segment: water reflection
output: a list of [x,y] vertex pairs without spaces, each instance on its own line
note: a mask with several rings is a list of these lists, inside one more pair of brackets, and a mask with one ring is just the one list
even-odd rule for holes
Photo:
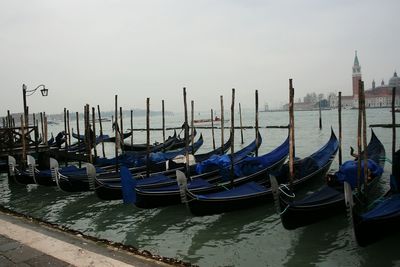
[[[288,251],[288,258],[284,265],[287,266],[314,266],[323,263],[327,263],[331,254],[340,250],[342,254],[348,249],[348,245],[352,237],[347,234],[348,222],[345,215],[344,214],[333,217],[331,221],[324,221],[305,227],[294,230],[293,233],[294,233],[291,246]],[[333,220],[336,223],[332,223]]]

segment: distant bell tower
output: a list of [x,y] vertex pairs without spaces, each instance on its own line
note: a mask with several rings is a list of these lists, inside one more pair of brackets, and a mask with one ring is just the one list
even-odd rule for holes
[[358,99],[358,95],[359,85],[362,77],[361,74],[361,68],[359,64],[357,53],[357,51],[355,51],[355,55],[352,75],[353,96],[353,99]]

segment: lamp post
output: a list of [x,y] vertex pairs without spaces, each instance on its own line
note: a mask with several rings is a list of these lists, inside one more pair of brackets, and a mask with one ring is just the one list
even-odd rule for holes
[[[43,88],[40,91],[43,97],[48,95],[48,89],[42,84],[31,90],[28,90],[26,85],[24,83],[22,87],[23,91],[23,102],[24,108],[23,112],[24,116],[23,123],[25,125],[21,125],[22,133],[23,133],[22,140],[23,138],[22,157],[22,161],[23,165],[26,165],[26,145],[27,145],[25,141],[26,136],[24,135],[26,134],[24,129],[29,127],[28,122],[28,112],[26,100],[26,97],[29,96],[33,95],[39,88]],[[26,131],[29,132],[29,130]]]
[[30,90],[28,90],[26,85],[24,83],[22,87],[23,91],[23,96],[24,114],[24,122],[26,127],[28,127],[28,112],[26,100],[26,97],[32,95],[40,88],[42,88],[40,91],[42,95],[44,97],[48,95],[48,89],[42,84],[38,86],[34,89]]

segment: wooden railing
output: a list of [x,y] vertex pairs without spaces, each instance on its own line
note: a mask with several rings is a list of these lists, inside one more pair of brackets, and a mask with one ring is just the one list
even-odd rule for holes
[[20,127],[0,128],[0,152],[2,153],[6,152],[10,153],[18,151],[23,149],[25,143],[25,149],[29,151],[30,150],[37,150],[42,140],[39,140],[38,127],[36,126],[30,126],[25,128]]

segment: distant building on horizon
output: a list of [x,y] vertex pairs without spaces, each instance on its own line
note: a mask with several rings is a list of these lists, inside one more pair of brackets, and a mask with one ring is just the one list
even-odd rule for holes
[[[398,77],[396,70],[393,75],[389,80],[389,84],[385,84],[383,79],[381,82],[380,86],[376,86],[374,79],[372,82],[372,87],[364,91],[365,93],[365,104],[366,108],[376,108],[391,107],[392,103],[392,91],[393,87],[397,87],[396,88],[395,106],[400,106],[400,77]],[[362,80],[361,67],[359,63],[357,51],[355,53],[354,63],[352,69],[352,96],[342,96],[342,107],[347,108],[358,108],[358,91],[359,85]],[[332,96],[329,99],[330,107],[338,107],[338,97]]]

